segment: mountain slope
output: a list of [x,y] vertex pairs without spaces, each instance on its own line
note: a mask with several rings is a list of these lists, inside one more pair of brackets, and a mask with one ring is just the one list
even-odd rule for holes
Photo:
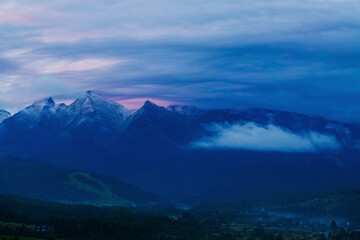
[[91,91],[87,91],[84,96],[82,96],[75,101],[68,107],[66,109],[64,114],[67,115],[67,119],[63,119],[64,128],[68,128],[73,129],[89,121],[94,122],[99,122],[106,123],[109,127],[118,128],[122,128],[123,124],[128,116],[130,111],[123,106],[115,102],[110,101],[95,93]]
[[101,175],[77,170],[63,169],[34,162],[15,158],[5,158],[0,160],[0,193],[5,194],[13,194],[25,197],[59,202],[80,203],[88,203],[98,205],[109,205],[134,206],[148,203],[158,201],[158,198],[150,194],[144,192],[132,186],[115,179]]
[[0,110],[0,123],[4,121],[6,119],[10,117],[12,115],[10,113],[4,110]]
[[[281,111],[262,109],[233,110],[229,109],[203,110],[188,106],[173,106],[166,109],[148,101],[137,112],[129,111],[121,105],[92,92],[86,92],[69,106],[55,103],[51,98],[40,101],[0,123],[0,154],[33,159],[56,166],[74,168],[103,174],[114,177],[170,199],[196,201],[238,198],[266,192],[284,192],[313,189],[318,190],[360,186],[360,127],[355,124],[346,124],[329,120],[319,117]],[[204,139],[212,144],[225,142],[235,146],[240,142],[257,144],[260,140],[260,145],[250,149],[245,147],[221,148],[194,147],[193,143]],[[261,145],[270,143],[278,146],[296,140],[291,150],[279,151],[275,148],[264,150]],[[336,145],[336,149],[312,147],[303,149],[295,146],[303,143],[331,146]],[[231,139],[218,138],[231,135]],[[280,134],[283,138],[272,139]]]

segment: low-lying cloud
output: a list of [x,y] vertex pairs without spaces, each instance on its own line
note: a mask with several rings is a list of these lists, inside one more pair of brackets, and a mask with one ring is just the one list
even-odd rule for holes
[[341,148],[341,146],[333,135],[328,135],[313,131],[310,131],[303,134],[298,134],[273,125],[261,126],[250,121],[249,123],[243,124],[238,123],[231,125],[227,123],[223,124],[214,123],[206,128],[209,131],[213,133],[211,136],[207,136],[192,143],[193,148],[222,149],[243,149],[259,151],[269,151],[292,152],[314,152],[326,149],[337,150]]

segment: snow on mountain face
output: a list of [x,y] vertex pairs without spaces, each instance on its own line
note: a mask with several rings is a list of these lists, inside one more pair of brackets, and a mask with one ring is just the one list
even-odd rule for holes
[[76,99],[71,105],[67,106],[64,104],[56,104],[52,98],[49,98],[38,101],[14,115],[11,122],[19,126],[25,126],[31,129],[31,128],[45,124],[50,127],[54,128],[55,131],[60,130],[65,130],[69,131],[87,123],[92,124],[94,123],[101,127],[117,129],[122,129],[125,127],[125,123],[129,117],[133,115],[135,111],[126,109],[124,106],[105,98],[100,95],[90,91],[88,91],[82,96]]
[[128,117],[134,112],[127,109],[122,105],[107,99],[98,94],[91,91],[87,91],[84,96],[77,99],[69,106],[65,110],[65,115],[67,115],[67,120],[65,125],[75,127],[85,122],[100,121],[104,121],[118,128],[122,126]]
[[10,117],[12,115],[10,113],[4,110],[0,110],[0,123],[1,123],[6,119]]
[[47,119],[52,116],[56,113],[57,109],[60,105],[56,104],[52,98],[49,98],[41,100],[35,102],[35,103],[14,115],[12,118],[17,121],[24,122],[28,124],[34,124],[38,123],[41,119],[45,118]]
[[7,125],[10,124],[16,128],[24,127],[29,128],[45,126],[55,132],[69,132],[83,125],[87,131],[91,129],[100,133],[104,131],[115,132],[126,130],[130,126],[134,125],[140,132],[144,130],[143,128],[150,128],[156,126],[164,131],[163,136],[175,131],[179,136],[185,134],[189,128],[193,132],[202,133],[201,126],[203,124],[219,123],[220,124],[227,122],[236,124],[237,123],[255,122],[260,125],[265,126],[269,124],[298,133],[312,131],[328,133],[336,136],[344,143],[351,141],[351,133],[345,125],[333,123],[322,118],[287,112],[272,110],[260,109],[234,110],[228,109],[212,110],[206,111],[193,106],[170,105],[168,108],[160,107],[150,101],[146,101],[143,107],[138,110],[129,110],[116,102],[107,99],[91,91],[87,91],[70,105],[60,104],[56,104],[52,98],[45,99],[37,102],[16,114],[12,117]]
[[194,106],[188,105],[171,105],[166,108],[170,111],[176,112],[180,114],[191,116],[198,116],[202,115],[206,113],[207,112]]

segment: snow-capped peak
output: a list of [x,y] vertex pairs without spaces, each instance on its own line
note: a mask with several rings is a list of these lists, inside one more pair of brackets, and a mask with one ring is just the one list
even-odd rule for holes
[[105,121],[106,124],[111,124],[117,126],[121,128],[121,126],[132,112],[119,103],[109,100],[98,94],[92,91],[86,91],[85,94],[74,101],[70,106],[66,108],[67,118],[67,122],[65,125],[74,127],[78,126],[84,122],[93,121]]
[[48,111],[55,112],[57,108],[59,105],[54,103],[56,102],[50,97],[35,102],[31,105],[20,112],[19,113],[30,115],[38,115],[43,111]]
[[84,95],[75,100],[70,106],[74,110],[80,111],[85,109],[93,111],[97,110],[98,111],[104,110],[104,108],[112,108],[118,112],[119,110],[124,113],[128,110],[122,105],[116,102],[109,100],[98,94],[92,91],[86,91]]
[[56,104],[54,100],[50,97],[34,102],[34,103],[23,110],[14,115],[13,118],[19,121],[24,121],[28,123],[30,125],[36,124],[38,121],[44,117],[47,118],[54,116],[58,107],[59,107],[59,104]]
[[36,107],[37,108],[41,108],[41,109],[46,106],[53,106],[55,105],[55,101],[50,97],[48,98],[44,98],[46,99],[39,100],[35,102],[30,106],[27,108],[32,108]]

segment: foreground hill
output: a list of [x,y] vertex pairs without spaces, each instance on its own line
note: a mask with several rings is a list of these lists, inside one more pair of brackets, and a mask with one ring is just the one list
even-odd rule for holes
[[158,198],[150,194],[144,192],[128,184],[126,184],[116,179],[97,174],[81,171],[66,169],[50,166],[40,163],[13,158],[0,159],[0,193],[5,194],[14,194],[25,197],[50,201],[73,203],[84,203],[98,205],[133,206],[150,204],[159,200]]
[[200,110],[195,107],[181,106],[160,107],[147,100],[139,110],[132,111],[89,90],[70,105],[58,104],[51,98],[39,101],[0,123],[0,155],[33,159],[48,164],[60,167],[66,167],[99,173],[117,178],[147,191],[173,200],[194,202],[240,198],[270,193],[282,193],[300,191],[337,189],[347,187],[360,187],[360,125],[336,122],[319,117],[289,112],[261,109],[233,110],[229,109],[211,110]]

